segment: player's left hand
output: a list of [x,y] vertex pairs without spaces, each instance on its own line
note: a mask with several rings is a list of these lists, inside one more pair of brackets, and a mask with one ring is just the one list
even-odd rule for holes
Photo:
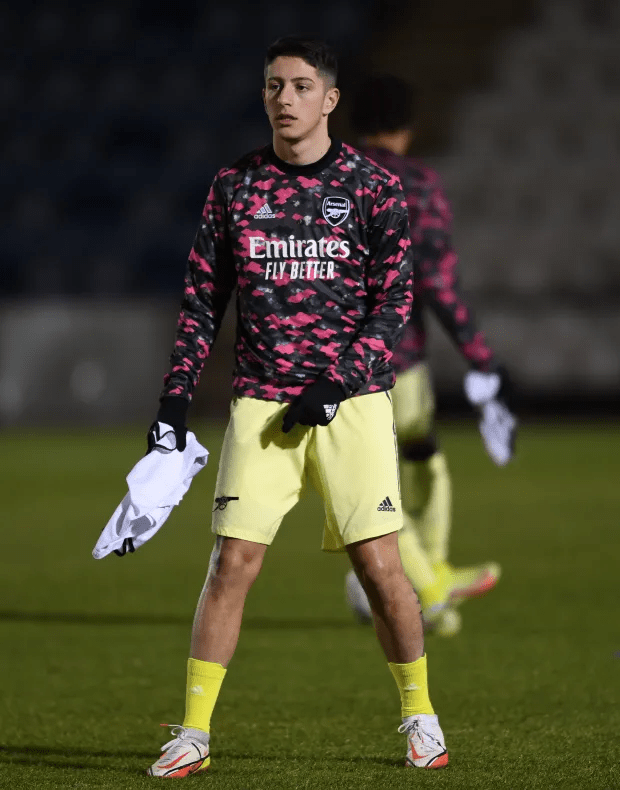
[[481,416],[479,427],[486,451],[497,466],[504,466],[514,457],[518,420],[509,405],[510,387],[508,376],[503,368],[499,368],[495,371],[486,373],[472,369],[466,374],[464,384],[465,393],[470,403],[480,410]]
[[326,426],[334,419],[339,405],[345,398],[345,394],[339,385],[324,377],[320,377],[303,391],[291,404],[284,417],[282,428],[283,432],[288,433],[296,423],[306,426]]

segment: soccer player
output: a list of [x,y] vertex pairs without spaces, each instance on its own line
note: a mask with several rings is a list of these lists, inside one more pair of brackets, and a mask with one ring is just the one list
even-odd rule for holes
[[[448,637],[459,630],[461,619],[454,605],[494,588],[501,570],[494,562],[457,569],[448,562],[448,546],[451,523],[451,486],[447,464],[434,432],[434,400],[426,359],[425,313],[432,312],[471,366],[465,382],[466,393],[474,404],[494,402],[497,408],[490,415],[492,433],[499,438],[499,455],[489,452],[499,464],[511,457],[516,423],[504,400],[508,382],[482,332],[477,329],[458,282],[458,260],[451,241],[451,211],[436,173],[420,162],[405,155],[413,139],[415,94],[411,85],[392,75],[374,75],[361,82],[351,107],[351,122],[362,143],[362,151],[371,159],[399,177],[407,200],[414,259],[414,298],[411,316],[392,360],[398,377],[392,395],[400,455],[400,469],[405,525],[398,538],[404,568],[420,599],[426,628]],[[363,620],[370,617],[370,607],[355,575],[351,570],[346,581],[348,600]]]
[[245,600],[284,515],[298,502],[308,477],[324,499],[326,518],[322,546],[327,550],[346,550],[374,607],[376,633],[400,692],[402,724],[398,730],[407,734],[406,765],[437,769],[449,762],[444,738],[429,698],[419,602],[403,570],[398,551],[398,533],[402,520],[390,390],[395,381],[390,358],[412,307],[412,262],[406,203],[397,178],[328,134],[328,119],[339,99],[336,58],[320,41],[291,37],[276,41],[267,51],[263,102],[273,130],[272,144],[243,156],[235,165],[220,170],[212,185],[189,259],[175,343],[156,421],[148,433],[150,447],[165,423],[175,430],[178,451],[185,447],[187,409],[204,363],[209,354],[232,290],[236,290],[237,334],[231,415],[221,452],[212,518],[216,541],[195,615],[187,673],[185,718],[147,773],[162,777],[183,777],[208,768],[210,722],[218,694],[237,643]]

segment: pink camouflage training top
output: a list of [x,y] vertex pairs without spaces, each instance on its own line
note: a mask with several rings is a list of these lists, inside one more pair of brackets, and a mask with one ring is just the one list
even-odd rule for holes
[[243,156],[233,167],[221,170],[214,179],[187,265],[184,293],[169,374],[165,376],[163,395],[190,398],[214,342],[232,291],[236,288],[237,320],[233,390],[235,395],[278,401],[291,401],[321,374],[340,385],[348,397],[392,388],[395,380],[391,357],[410,314],[413,295],[411,247],[406,201],[398,179],[346,144],[334,140],[324,158],[310,165],[295,166],[278,159],[271,145]]
[[398,374],[426,359],[426,333],[423,313],[426,308],[432,310],[447,333],[473,367],[485,372],[495,368],[494,356],[482,332],[478,330],[463,295],[458,276],[458,257],[453,249],[451,235],[452,215],[437,173],[414,159],[397,155],[383,148],[370,147],[363,149],[365,155],[399,177],[407,201],[413,250],[414,276],[414,301],[411,316],[394,354],[393,363]]

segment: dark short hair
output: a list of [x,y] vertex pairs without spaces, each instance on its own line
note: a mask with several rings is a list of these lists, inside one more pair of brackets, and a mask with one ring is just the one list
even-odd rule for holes
[[330,46],[321,40],[306,36],[286,36],[278,39],[268,47],[264,65],[265,75],[269,65],[278,57],[282,56],[289,57],[299,57],[312,66],[323,76],[332,79],[334,86],[337,80],[338,72],[337,58]]
[[417,107],[416,90],[411,84],[400,78],[389,74],[375,74],[362,79],[353,94],[350,107],[350,118],[354,131],[361,136],[387,132],[399,131],[410,127],[416,121]]

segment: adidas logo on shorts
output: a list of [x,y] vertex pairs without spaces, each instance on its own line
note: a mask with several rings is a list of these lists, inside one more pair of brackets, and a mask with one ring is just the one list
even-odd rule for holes
[[256,219],[268,219],[277,218],[270,208],[268,203],[266,203],[252,216]]
[[380,504],[377,509],[378,511],[389,512],[396,512],[396,508],[393,506],[391,501],[389,497],[386,497]]

